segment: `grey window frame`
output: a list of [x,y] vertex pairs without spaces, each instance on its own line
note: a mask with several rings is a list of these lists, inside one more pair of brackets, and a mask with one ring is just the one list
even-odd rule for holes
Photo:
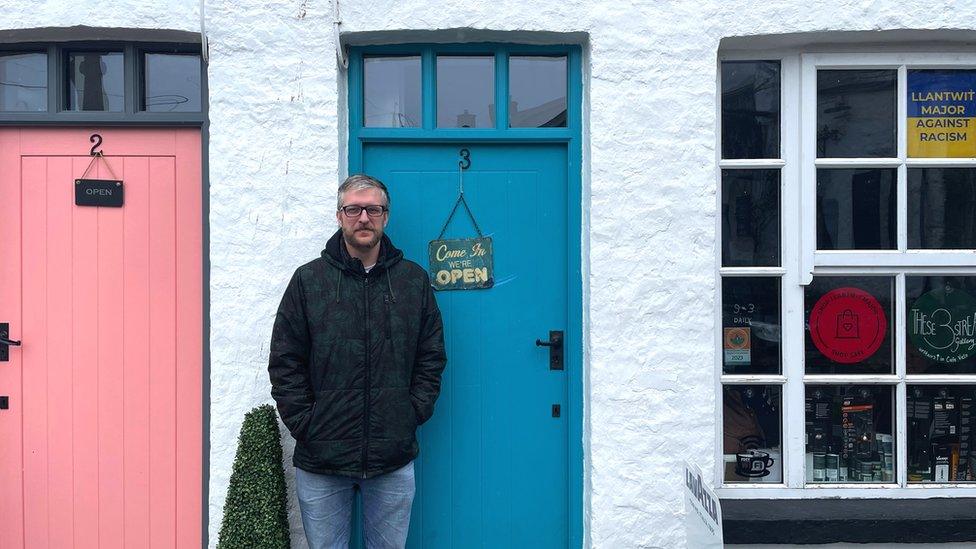
[[[26,42],[11,44],[0,44],[0,53],[46,53],[48,61],[47,68],[47,83],[48,87],[47,112],[0,112],[0,126],[52,125],[69,126],[98,124],[112,126],[204,126],[208,116],[208,97],[207,69],[199,43],[167,42],[139,42],[108,40],[86,40],[54,43]],[[66,73],[68,53],[76,51],[119,51],[123,52],[124,82],[124,108],[122,112],[95,111],[65,111],[66,97]],[[148,53],[192,54],[200,56],[201,108],[200,112],[152,112],[141,110],[144,87],[144,56]]]

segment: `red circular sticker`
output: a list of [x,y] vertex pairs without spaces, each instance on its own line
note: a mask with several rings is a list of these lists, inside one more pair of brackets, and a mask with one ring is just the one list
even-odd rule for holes
[[814,344],[823,355],[837,363],[857,363],[869,358],[879,349],[886,335],[887,323],[886,316],[880,303],[870,293],[855,287],[843,287],[829,291],[820,298],[814,306],[809,319],[810,334]]

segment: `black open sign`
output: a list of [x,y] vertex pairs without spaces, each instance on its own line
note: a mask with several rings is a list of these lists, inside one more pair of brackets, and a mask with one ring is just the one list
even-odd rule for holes
[[77,179],[75,182],[75,205],[82,206],[123,207],[123,202],[124,189],[122,180]]

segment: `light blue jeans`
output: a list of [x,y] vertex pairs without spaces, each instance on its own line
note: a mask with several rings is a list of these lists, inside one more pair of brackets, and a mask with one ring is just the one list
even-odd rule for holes
[[310,549],[348,549],[351,535],[350,526],[354,494],[354,488],[358,485],[362,494],[365,545],[369,549],[402,549],[406,543],[415,489],[414,465],[412,461],[405,466],[392,472],[368,479],[360,479],[311,473],[296,467],[296,489],[301,511],[303,525]]

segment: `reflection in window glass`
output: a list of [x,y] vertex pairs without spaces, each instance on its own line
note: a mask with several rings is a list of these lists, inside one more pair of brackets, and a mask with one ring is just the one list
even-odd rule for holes
[[437,56],[437,128],[485,128],[494,127],[494,57],[486,56]]
[[0,111],[13,112],[35,112],[47,110],[47,55],[43,53],[0,54]]
[[893,304],[894,278],[886,276],[816,276],[805,289],[805,308],[806,330],[805,361],[807,374],[893,374],[894,339],[892,335],[894,318]]
[[897,70],[818,70],[817,78],[817,157],[896,157]]
[[976,481],[976,456],[973,452],[974,402],[976,398],[976,385],[952,386],[908,385],[907,392],[908,482],[913,483],[940,483]]
[[144,80],[145,84],[143,103],[144,110],[154,112],[201,112],[200,57],[196,55],[154,54],[145,54]]
[[723,266],[780,266],[780,201],[779,196],[780,170],[722,170],[722,244]]
[[822,250],[879,249],[893,249],[897,248],[896,233],[896,169],[817,169],[817,249]]
[[976,374],[976,276],[906,276],[906,350],[907,372],[911,374]]
[[567,127],[567,58],[563,56],[550,57],[540,56],[510,56],[509,68],[510,103],[509,108],[510,127]]
[[776,61],[727,61],[722,63],[722,157],[727,159],[746,158],[778,158],[780,145],[780,63]]
[[124,108],[124,83],[123,54],[119,52],[70,52],[68,56],[67,103],[66,109],[72,111],[99,111],[122,112]]
[[781,404],[781,387],[777,385],[734,385],[723,387],[723,434],[724,478],[726,482],[747,482],[782,483]]
[[908,247],[916,249],[922,248],[935,249],[972,249],[976,248],[976,203],[976,170],[969,168],[909,168],[908,173]]
[[726,277],[722,279],[723,374],[778,374],[781,370],[781,332],[780,279],[776,277]]
[[421,104],[421,61],[419,55],[410,57],[364,57],[364,127],[422,127]]
[[891,483],[895,481],[895,462],[893,420],[893,388],[889,386],[869,386],[863,385],[831,386],[806,386],[805,412],[806,424],[806,483]]

